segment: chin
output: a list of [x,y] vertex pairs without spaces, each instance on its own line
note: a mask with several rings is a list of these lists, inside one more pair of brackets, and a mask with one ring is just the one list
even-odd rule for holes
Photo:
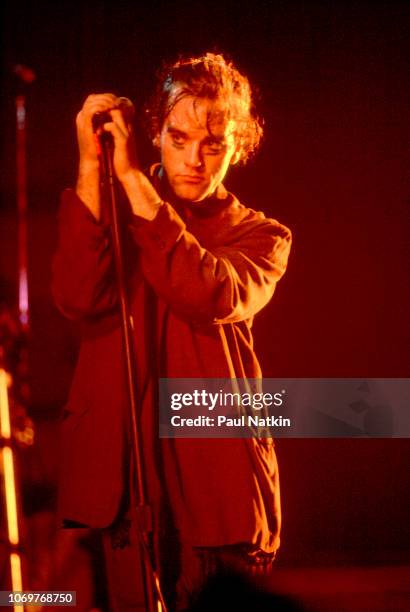
[[192,202],[200,202],[208,197],[208,193],[202,190],[192,189],[194,188],[178,188],[174,190],[175,195],[180,199],[185,200]]

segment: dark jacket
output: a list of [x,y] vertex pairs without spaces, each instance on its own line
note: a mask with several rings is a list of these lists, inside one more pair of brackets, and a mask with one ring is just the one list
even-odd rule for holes
[[[173,378],[261,378],[260,367],[254,352],[251,330],[253,317],[271,298],[277,282],[285,271],[291,240],[289,229],[244,206],[221,186],[213,199],[193,208],[164,202],[155,219],[149,222],[132,214],[126,231],[128,283],[135,337],[138,397],[149,495],[155,506],[162,496],[169,496],[176,524],[182,535],[195,546],[217,546],[242,542],[254,543],[267,552],[279,546],[280,510],[278,469],[272,440],[242,439],[159,439],[156,403],[158,376]],[[66,316],[79,322],[82,328],[82,344],[63,424],[63,455],[60,494],[60,513],[62,517],[96,527],[108,526],[116,517],[124,487],[128,486],[127,461],[129,450],[125,410],[125,383],[109,230],[105,223],[98,223],[72,190],[63,193],[60,215],[60,238],[53,268],[53,291],[57,305]]]

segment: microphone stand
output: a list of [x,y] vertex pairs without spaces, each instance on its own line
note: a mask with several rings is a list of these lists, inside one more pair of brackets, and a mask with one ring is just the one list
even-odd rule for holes
[[113,140],[111,135],[103,131],[99,136],[102,166],[102,180],[110,211],[112,240],[121,319],[127,386],[132,453],[135,471],[136,509],[136,522],[140,545],[142,578],[145,590],[146,609],[150,612],[168,612],[162,592],[158,575],[154,567],[152,549],[152,535],[153,530],[152,511],[147,501],[144,477],[141,437],[141,432],[136,415],[136,366],[133,335],[133,323],[127,298],[123,256],[123,248],[121,240],[115,181],[113,169]]

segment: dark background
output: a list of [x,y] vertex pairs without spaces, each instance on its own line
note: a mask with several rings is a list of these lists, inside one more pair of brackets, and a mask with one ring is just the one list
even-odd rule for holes
[[[234,169],[226,184],[250,207],[263,210],[291,228],[295,239],[288,270],[270,305],[255,320],[255,338],[265,377],[407,377],[408,373],[409,252],[406,173],[409,105],[407,36],[409,11],[407,2],[220,2],[86,2],[2,2],[3,57],[1,127],[3,136],[1,171],[3,199],[0,212],[1,278],[11,306],[16,300],[16,251],[14,97],[16,90],[12,69],[19,62],[34,69],[38,79],[27,89],[30,226],[30,282],[32,333],[30,342],[33,413],[39,423],[56,421],[67,393],[77,350],[77,334],[53,307],[49,290],[51,256],[56,240],[56,215],[61,189],[74,183],[77,159],[73,120],[88,92],[113,91],[132,98],[140,110],[154,83],[155,73],[164,59],[174,59],[179,52],[221,51],[229,55],[260,90],[259,109],[266,122],[266,138],[259,156],[245,168]],[[284,527],[281,563],[386,563],[403,561],[409,545],[406,536],[409,475],[407,440],[282,440],[277,443],[283,490]],[[154,160],[152,148],[141,133],[141,153],[144,164]]]

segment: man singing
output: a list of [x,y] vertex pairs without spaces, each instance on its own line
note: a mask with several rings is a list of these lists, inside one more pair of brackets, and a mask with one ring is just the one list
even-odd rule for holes
[[113,163],[122,194],[127,286],[133,323],[137,371],[138,417],[142,430],[145,477],[155,528],[155,550],[171,609],[184,610],[195,598],[208,575],[223,567],[251,573],[268,570],[279,546],[280,508],[278,469],[272,439],[158,439],[158,378],[261,378],[261,370],[253,348],[251,329],[253,316],[268,303],[286,267],[292,237],[288,228],[243,205],[222,184],[230,165],[246,161],[259,145],[262,130],[254,113],[249,80],[221,56],[209,53],[201,57],[183,59],[168,67],[147,112],[153,141],[162,159],[145,174],[140,167],[130,118],[119,98],[110,93],[89,95],[77,117],[77,133],[80,157],[77,189],[64,191],[60,215],[60,240],[54,262],[53,291],[58,308],[68,317],[81,322],[82,340],[78,364],[64,416],[60,512],[66,527],[87,526],[102,528],[112,609],[121,611],[143,609],[139,585],[138,542],[133,517],[134,497],[127,414],[127,395],[110,230],[100,190],[100,164],[91,118],[98,112],[108,112],[110,119],[101,129],[111,133],[114,142]]

